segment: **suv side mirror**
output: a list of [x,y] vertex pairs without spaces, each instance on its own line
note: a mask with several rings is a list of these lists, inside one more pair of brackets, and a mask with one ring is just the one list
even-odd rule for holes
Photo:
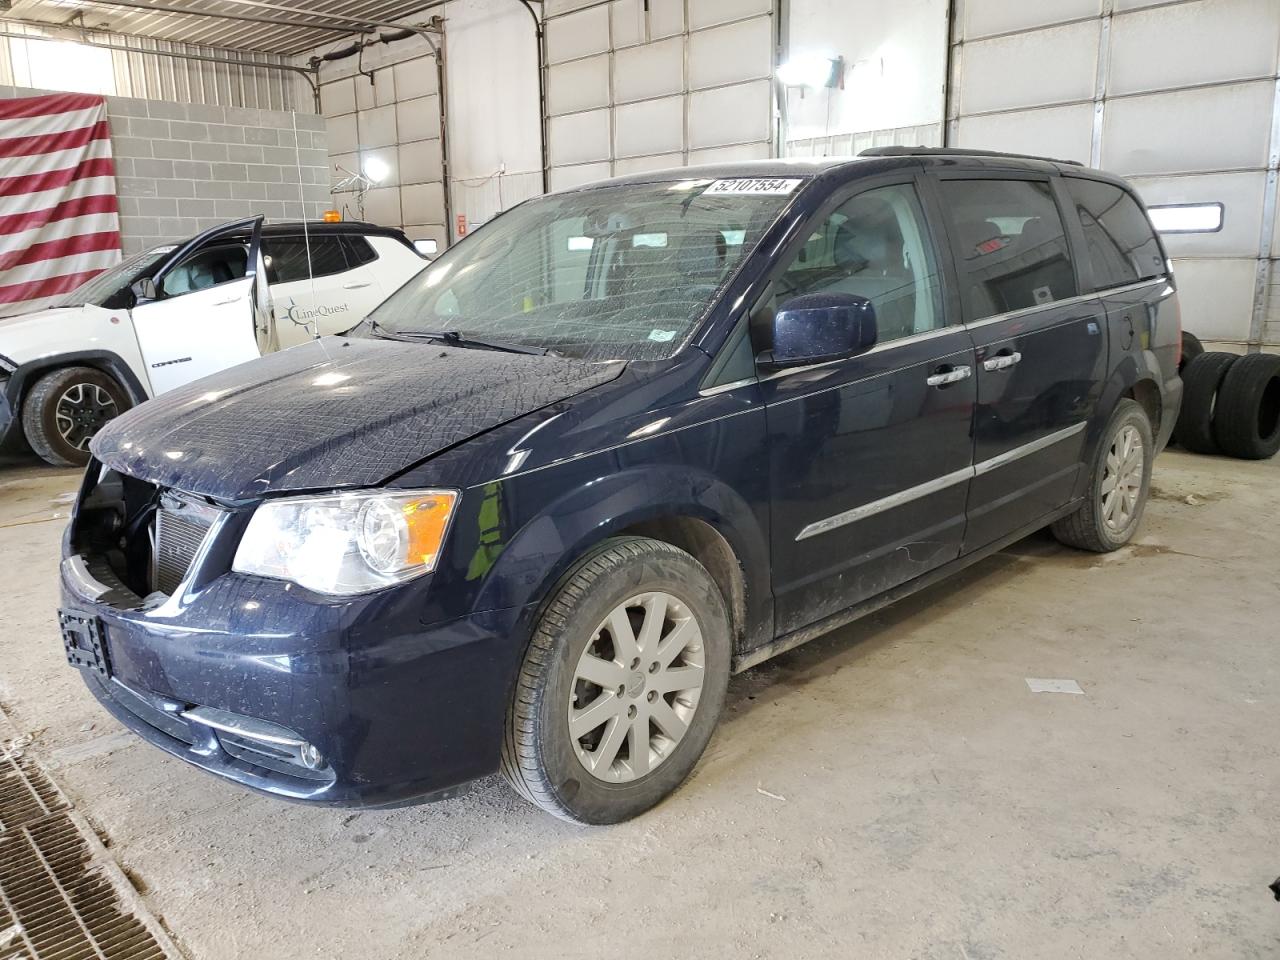
[[149,277],[145,277],[134,282],[130,288],[135,298],[135,303],[141,303],[158,299],[158,292],[156,284],[153,278]]
[[799,296],[784,302],[775,313],[772,324],[772,349],[758,357],[762,364],[776,368],[805,365],[850,357],[867,351],[876,344],[878,333],[874,307],[868,298],[850,294],[820,293]]

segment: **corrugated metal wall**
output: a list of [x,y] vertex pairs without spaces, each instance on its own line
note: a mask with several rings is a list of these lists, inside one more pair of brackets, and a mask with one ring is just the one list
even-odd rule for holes
[[[287,72],[109,50],[114,76],[114,95],[126,97],[276,110],[294,110],[294,82]],[[117,44],[141,49],[260,60],[264,62],[287,63],[287,58],[103,33],[89,33],[90,42]],[[23,87],[41,86],[32,80],[22,47],[48,44],[42,40],[24,40],[5,37],[0,39],[0,85]],[[32,28],[0,21],[0,26],[8,33],[38,34]],[[299,110],[312,111],[314,105],[309,101],[296,104]]]
[[1230,344],[1280,343],[1280,273],[1272,256],[1280,247],[1275,214],[1277,171],[1280,161],[1280,4],[1275,0],[1062,0],[1054,4],[1007,0],[959,0],[953,35],[953,70],[948,122],[950,144],[1051,155],[1095,165],[1130,178],[1149,204],[1224,203],[1224,219],[1220,231],[1164,236],[1180,287],[1184,326],[1202,338]]

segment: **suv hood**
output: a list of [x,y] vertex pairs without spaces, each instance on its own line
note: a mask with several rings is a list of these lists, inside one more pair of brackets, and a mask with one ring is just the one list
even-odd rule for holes
[[[49,308],[7,317],[0,317],[0,352],[19,363],[72,348],[68,344],[69,337],[67,323],[74,323],[85,314],[85,308],[77,307]],[[93,308],[105,314],[111,312]]]
[[484,431],[616,378],[626,365],[621,362],[606,363],[399,342],[329,337],[234,367],[144,403],[111,422],[91,442],[98,460],[118,471],[165,486],[227,500],[249,499],[266,493],[376,485],[417,462]]

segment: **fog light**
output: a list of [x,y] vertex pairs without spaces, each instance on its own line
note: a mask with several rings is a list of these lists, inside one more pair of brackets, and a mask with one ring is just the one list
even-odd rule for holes
[[302,763],[311,770],[319,769],[324,766],[324,758],[316,747],[310,743],[304,742],[299,749],[299,757]]

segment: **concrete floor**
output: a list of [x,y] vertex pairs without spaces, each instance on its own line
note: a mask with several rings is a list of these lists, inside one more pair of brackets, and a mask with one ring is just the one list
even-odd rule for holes
[[[1280,463],[1249,463],[1171,453],[1157,462],[1154,497],[1137,544],[1105,558],[1071,552],[1042,535],[1029,539],[954,580],[735,679],[722,727],[692,779],[676,796],[640,820],[616,828],[575,828],[526,807],[496,778],[455,801],[391,812],[366,813],[300,808],[241,792],[133,740],[97,707],[63,658],[53,622],[58,541],[75,475],[21,463],[0,468],[0,701],[19,729],[35,735],[31,750],[107,839],[116,856],[192,958],[293,957],[615,956],[941,958],[1280,957],[1280,908],[1265,887],[1280,871],[1280,563]],[[1027,677],[1075,679],[1084,696],[1029,692]]]

